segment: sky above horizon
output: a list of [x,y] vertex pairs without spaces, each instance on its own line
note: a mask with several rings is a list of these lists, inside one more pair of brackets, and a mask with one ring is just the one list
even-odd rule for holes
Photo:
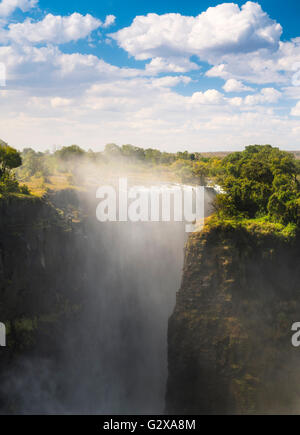
[[39,150],[52,149],[56,146],[77,144],[86,149],[101,150],[106,143],[129,144],[174,152],[178,150],[205,151],[238,150],[249,144],[271,144],[286,149],[300,149],[300,2],[271,0],[223,2],[215,1],[158,1],[144,2],[133,0],[74,1],[42,0],[1,0],[0,6],[0,138],[19,149],[29,146]]

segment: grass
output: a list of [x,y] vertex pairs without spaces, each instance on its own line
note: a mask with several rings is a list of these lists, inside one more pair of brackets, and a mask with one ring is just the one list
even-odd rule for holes
[[49,190],[55,191],[73,188],[75,187],[69,182],[69,174],[61,174],[57,175],[50,176],[47,181],[42,177],[39,178],[35,177],[31,177],[26,183],[29,189],[32,194],[39,197],[43,197]]
[[250,233],[258,235],[272,235],[286,240],[290,240],[296,237],[297,231],[297,225],[290,222],[287,226],[280,223],[270,221],[269,217],[267,216],[252,219],[240,218],[222,218],[214,215],[207,219],[206,220],[204,230],[206,229],[209,230],[213,228],[218,228],[224,230],[243,229]]

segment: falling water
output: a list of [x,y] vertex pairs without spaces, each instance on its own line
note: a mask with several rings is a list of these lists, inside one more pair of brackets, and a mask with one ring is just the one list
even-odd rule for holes
[[[118,223],[100,223],[95,219],[95,200],[80,206],[88,208],[87,216],[74,233],[78,241],[76,247],[80,252],[81,263],[74,266],[80,268],[84,298],[83,308],[78,315],[76,323],[64,329],[59,338],[59,362],[38,359],[22,361],[22,369],[11,374],[14,380],[8,383],[10,390],[16,390],[22,400],[21,412],[41,412],[121,414],[146,414],[163,412],[167,372],[167,323],[175,304],[176,292],[180,286],[186,236],[184,222]],[[211,193],[206,191],[206,204],[211,202]]]

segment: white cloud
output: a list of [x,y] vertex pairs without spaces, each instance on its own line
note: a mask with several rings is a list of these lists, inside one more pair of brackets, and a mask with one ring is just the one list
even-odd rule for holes
[[245,86],[242,82],[235,79],[230,79],[228,80],[227,80],[223,87],[223,88],[227,93],[232,92],[241,92],[250,91],[254,90],[251,87]]
[[242,98],[226,98],[214,88],[204,92],[196,92],[191,96],[182,96],[170,88],[175,82],[164,83],[167,86],[157,86],[157,79],[142,77],[120,77],[120,70],[114,75],[107,75],[107,80],[101,83],[95,80],[91,85],[87,83],[84,91],[68,95],[54,88],[49,95],[31,98],[33,90],[5,91],[0,94],[2,103],[0,107],[0,127],[2,136],[15,146],[20,146],[30,138],[32,146],[48,147],[54,144],[66,144],[77,143],[86,147],[102,146],[108,142],[122,143],[126,142],[141,146],[162,147],[167,150],[186,149],[192,150],[229,149],[252,143],[270,143],[283,146],[291,144],[300,146],[298,120],[282,118],[263,106],[246,106]]
[[24,12],[26,12],[37,5],[38,1],[39,0],[2,0],[0,4],[0,17],[7,17],[12,14],[15,10],[19,8],[20,9]]
[[103,22],[103,27],[106,28],[114,24],[116,19],[117,18],[113,15],[110,15],[106,16],[106,18],[104,24]]
[[292,108],[291,113],[292,117],[293,116],[299,117],[300,115],[300,100],[296,105],[296,106]]
[[172,87],[176,86],[180,83],[182,83],[186,84],[190,82],[191,82],[191,78],[186,76],[166,76],[156,79],[152,80],[152,84],[156,87]]
[[294,86],[287,86],[289,87],[284,87],[280,89],[284,92],[284,96],[289,99],[293,99],[300,100],[300,86],[296,87]]
[[59,44],[78,40],[86,37],[94,30],[98,28],[102,25],[102,22],[88,14],[84,16],[78,13],[73,13],[72,15],[64,17],[60,16],[55,16],[51,14],[46,15],[43,20],[35,22],[30,19],[26,19],[23,23],[10,24],[7,34],[7,38],[15,42],[22,43],[26,42],[35,44],[45,42]]
[[198,65],[186,58],[176,57],[164,58],[160,57],[156,57],[151,60],[151,62],[146,65],[146,71],[147,73],[155,75],[159,73],[166,72],[182,73],[190,71],[199,69]]
[[248,2],[241,7],[233,3],[222,4],[211,8],[196,17],[189,17],[178,14],[173,14],[137,16],[130,26],[110,35],[120,46],[137,59],[145,60],[152,59],[145,69],[150,73],[173,72],[182,73],[196,69],[197,65],[190,61],[191,55],[196,55],[200,60],[208,63],[212,66],[206,73],[206,77],[219,77],[227,81],[233,79],[238,81],[259,84],[271,84],[276,83],[280,85],[292,83],[296,73],[295,67],[300,61],[300,38],[295,38],[290,41],[282,42],[280,38],[282,31],[280,24],[271,19],[261,8],[258,3]]
[[74,96],[69,104],[53,106],[51,99],[46,97],[35,100],[35,104],[29,103],[28,97],[22,90],[12,96],[10,92],[1,98],[0,115],[0,127],[2,136],[14,146],[28,145],[28,138],[30,138],[30,145],[45,148],[57,144],[68,144],[77,143],[85,147],[101,147],[112,141],[121,144],[125,142],[146,147],[160,147],[172,151],[179,149],[197,150],[236,149],[246,144],[255,143],[269,143],[286,147],[291,144],[299,147],[299,120],[283,119],[262,108],[251,112],[240,112],[238,107],[227,105],[225,101],[219,105],[197,103],[190,97],[182,96],[168,89],[151,86],[150,81],[143,78],[126,79],[91,87],[84,95]]
[[210,8],[196,17],[182,15],[173,13],[161,15],[151,13],[145,16],[137,16],[129,27],[120,30],[110,36],[116,40],[120,46],[137,59],[143,60],[156,57],[185,56],[197,55],[203,60],[208,60],[218,56],[230,53],[238,53],[253,52],[259,49],[277,49],[282,30],[281,26],[273,20],[263,11],[258,3],[248,1],[241,8],[233,3],[226,3]]
[[230,99],[229,100],[229,104],[233,105],[231,106],[241,107],[243,103],[243,98],[239,97],[235,97]]
[[223,95],[218,91],[214,89],[210,89],[204,92],[196,92],[192,95],[191,99],[191,103],[194,104],[203,104],[214,105],[219,104],[223,102]]
[[253,53],[241,53],[225,55],[220,58],[211,69],[206,72],[206,76],[211,77],[220,77],[226,80],[233,78],[246,81],[257,84],[273,83],[284,84],[292,84],[297,73],[297,65],[300,61],[300,41],[298,37],[289,42],[280,42],[278,51],[258,50]]
[[51,99],[51,103],[52,107],[56,108],[59,107],[65,107],[70,106],[70,105],[72,101],[71,99],[63,98],[59,97],[55,97]]
[[[94,83],[101,82],[110,82],[122,78],[128,78],[143,75],[143,71],[127,68],[120,68],[112,65],[93,55],[89,55],[78,53],[67,54],[62,52],[58,47],[51,46],[39,47],[16,45],[0,47],[0,62],[4,63],[6,67],[6,74],[7,84],[10,89],[24,89],[29,90],[35,96],[47,94],[55,92],[57,96],[66,97],[69,93],[76,94],[80,94],[89,86]],[[61,95],[57,95],[58,89]]]
[[245,99],[245,104],[248,105],[253,105],[269,103],[275,103],[278,101],[282,94],[277,90],[273,88],[263,88],[260,93],[253,95],[248,95]]

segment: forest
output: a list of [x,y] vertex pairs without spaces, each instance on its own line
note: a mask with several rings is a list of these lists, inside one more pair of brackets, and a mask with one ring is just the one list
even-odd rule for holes
[[221,185],[221,192],[217,195],[214,205],[215,212],[219,219],[258,219],[298,227],[300,223],[300,161],[295,153],[280,150],[270,145],[254,145],[246,146],[244,151],[230,153],[223,155],[196,152],[192,153],[187,152],[167,153],[152,148],[148,149],[127,145],[107,144],[103,152],[86,151],[77,145],[65,146],[53,152],[38,152],[26,147],[21,153],[1,140],[0,153],[0,196],[15,195],[45,195],[49,192],[68,188],[77,189],[99,184],[100,180],[107,179],[114,175],[128,174],[141,183],[148,183],[155,178],[163,181],[202,185]]

